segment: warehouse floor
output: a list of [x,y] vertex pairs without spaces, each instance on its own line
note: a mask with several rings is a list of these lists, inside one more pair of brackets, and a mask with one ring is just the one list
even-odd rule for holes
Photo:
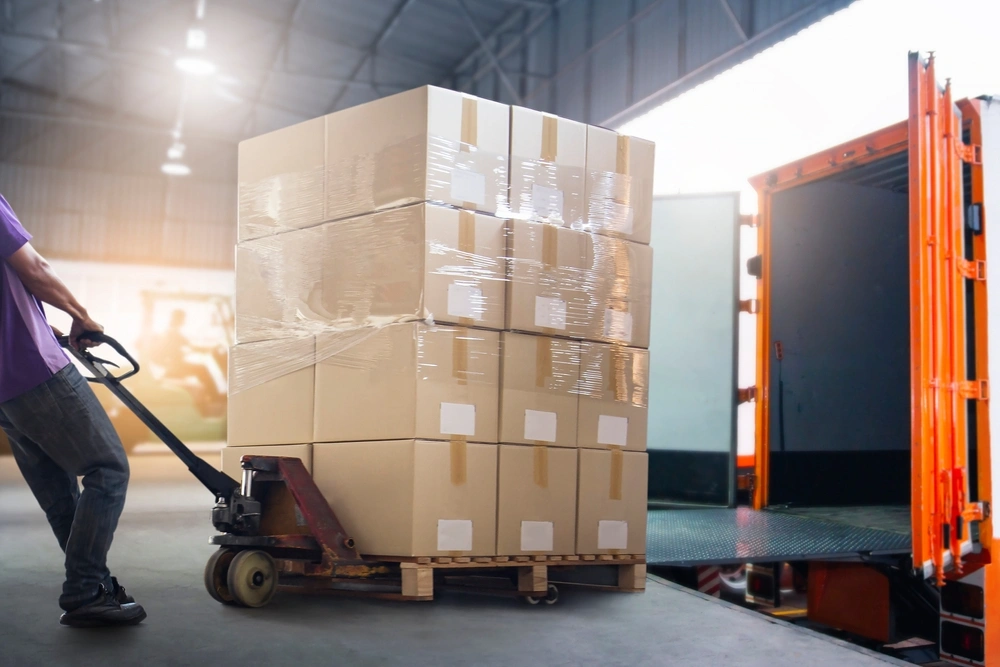
[[209,599],[200,579],[209,548],[208,493],[188,480],[173,460],[143,461],[133,464],[133,485],[112,553],[112,569],[149,612],[149,619],[140,627],[115,630],[75,630],[59,626],[56,601],[61,583],[61,557],[42,514],[8,458],[0,457],[0,654],[0,664],[21,665],[288,664],[407,665],[440,664],[508,665],[512,664],[693,665],[876,665],[897,662],[652,579],[644,595],[564,591],[558,605],[531,607],[507,599],[451,594],[431,603],[400,603],[281,594],[265,609],[249,610],[222,606]]

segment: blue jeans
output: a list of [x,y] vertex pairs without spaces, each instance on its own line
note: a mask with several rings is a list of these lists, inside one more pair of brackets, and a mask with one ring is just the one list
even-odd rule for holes
[[[110,592],[111,582],[106,560],[124,503],[129,475],[129,466],[124,448],[105,411],[85,379],[73,365],[69,364],[47,381],[23,394],[0,405],[0,425],[8,436],[14,457],[24,477],[44,512],[65,555],[66,579],[59,602],[63,609],[70,610],[95,598],[102,583]],[[82,493],[78,480],[82,476]]]

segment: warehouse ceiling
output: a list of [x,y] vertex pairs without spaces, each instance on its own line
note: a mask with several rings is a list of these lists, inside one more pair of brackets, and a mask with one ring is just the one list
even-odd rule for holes
[[[9,116],[87,120],[134,128],[180,129],[185,133],[232,141],[423,84],[437,83],[594,122],[617,120],[643,97],[650,85],[670,84],[674,95],[698,81],[692,76],[723,55],[745,57],[845,4],[845,0],[0,0],[0,111]],[[602,79],[621,79],[613,97],[598,88]]]

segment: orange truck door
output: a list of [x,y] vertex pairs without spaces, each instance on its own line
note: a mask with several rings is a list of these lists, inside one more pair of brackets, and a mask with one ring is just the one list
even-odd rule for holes
[[[909,64],[910,113],[908,122],[911,267],[912,514],[913,564],[927,578],[934,577],[939,585],[962,574],[965,561],[980,550],[982,523],[988,511],[981,497],[970,499],[969,456],[970,402],[986,401],[990,392],[985,377],[969,367],[969,347],[977,347],[969,332],[976,325],[967,318],[967,289],[985,290],[985,259],[967,254],[963,170],[965,164],[980,164],[982,147],[963,142],[963,115],[952,99],[950,84],[943,87],[936,83],[933,58],[925,60],[913,52]],[[976,312],[976,320],[985,328],[985,313]],[[988,450],[988,433],[980,444]]]

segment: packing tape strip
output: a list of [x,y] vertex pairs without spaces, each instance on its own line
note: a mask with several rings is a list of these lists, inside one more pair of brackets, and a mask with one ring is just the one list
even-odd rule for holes
[[457,486],[465,484],[467,480],[467,442],[464,437],[452,435],[450,441],[450,464],[451,480],[452,484]]
[[459,212],[459,233],[458,248],[460,252],[471,255],[476,253],[476,213],[464,210]]
[[611,450],[610,481],[610,487],[609,498],[612,500],[622,500],[622,494],[624,459],[624,454],[620,446],[612,446]]
[[538,388],[545,388],[546,384],[546,378],[552,377],[552,339],[546,336],[536,336],[536,363],[535,386]]
[[542,223],[542,255],[543,265],[545,269],[550,269],[558,266],[558,234],[559,228],[552,224],[546,224]]
[[626,348],[616,345],[611,345],[609,350],[608,369],[608,382],[607,389],[616,402],[629,402],[629,395],[628,381],[629,379],[628,368],[631,355]]
[[[463,263],[476,254],[476,214],[471,211],[463,210],[459,212],[459,224],[458,247],[459,253],[464,256],[459,258],[459,262]],[[475,322],[474,318],[464,317],[460,317],[457,321],[466,326],[472,326]]]
[[555,162],[557,157],[558,147],[558,119],[554,116],[543,114],[542,123],[542,131],[541,160],[551,162]]
[[470,149],[476,147],[478,142],[478,118],[477,99],[470,97],[463,97],[462,102],[461,139],[462,149],[471,153]]
[[[461,142],[460,151],[471,153],[478,143],[478,114],[477,99],[470,97],[463,97],[462,104],[462,115]],[[471,210],[477,210],[478,206],[476,202],[464,201],[461,208]]]
[[630,155],[630,136],[618,134],[617,139],[616,164],[616,173],[625,175],[629,175]]
[[549,459],[548,446],[543,442],[536,442],[534,449],[533,474],[534,483],[539,487],[544,489],[548,488],[549,478],[548,469],[549,471]]
[[467,329],[456,327],[453,332],[452,353],[453,353],[452,368],[452,373],[459,385],[466,385],[468,381],[468,342],[469,332]]

